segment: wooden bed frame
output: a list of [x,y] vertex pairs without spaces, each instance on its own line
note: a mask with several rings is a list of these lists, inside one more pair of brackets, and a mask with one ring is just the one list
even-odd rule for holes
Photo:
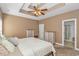
[[52,50],[51,52],[50,52],[44,56],[54,56],[54,54]]

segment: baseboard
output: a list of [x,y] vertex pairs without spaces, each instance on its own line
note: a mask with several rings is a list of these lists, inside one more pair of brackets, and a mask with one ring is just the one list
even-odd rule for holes
[[63,45],[59,43],[54,43],[61,46],[63,46]]
[[79,48],[75,48],[75,50],[79,51]]
[[[63,46],[63,45],[59,43],[54,43],[61,46]],[[79,48],[75,48],[76,51],[79,51]]]

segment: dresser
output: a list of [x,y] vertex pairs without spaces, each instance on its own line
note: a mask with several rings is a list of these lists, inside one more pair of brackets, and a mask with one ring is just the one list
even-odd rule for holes
[[50,43],[55,44],[55,37],[56,33],[52,31],[48,31],[46,32],[45,33],[45,41],[52,42]]

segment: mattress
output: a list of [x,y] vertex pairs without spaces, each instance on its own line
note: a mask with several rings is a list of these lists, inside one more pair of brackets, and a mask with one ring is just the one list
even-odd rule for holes
[[22,55],[27,56],[43,56],[49,53],[49,52],[53,51],[54,54],[55,52],[55,50],[52,44],[48,42],[41,40],[37,38],[33,38],[31,37],[29,38],[25,38],[19,41],[19,42],[18,46],[17,46],[22,54]]

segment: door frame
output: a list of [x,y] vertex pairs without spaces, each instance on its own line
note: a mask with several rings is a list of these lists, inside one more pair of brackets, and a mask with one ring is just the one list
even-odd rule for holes
[[76,18],[72,18],[70,19],[62,20],[62,46],[64,46],[64,23],[68,21],[74,21],[75,23],[75,41],[74,44],[75,42],[74,47],[75,51],[77,48],[77,19]]

